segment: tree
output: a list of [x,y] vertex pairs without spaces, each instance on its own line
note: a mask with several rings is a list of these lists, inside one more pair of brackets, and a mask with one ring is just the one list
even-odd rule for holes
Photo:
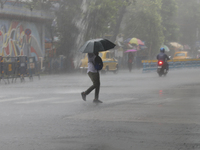
[[179,35],[179,28],[176,22],[175,21],[176,15],[177,17],[178,6],[176,1],[174,0],[162,0],[161,14],[162,20],[163,32],[165,39],[164,43],[167,44],[169,42],[174,41],[178,41]]
[[[56,22],[56,26],[52,27],[51,24],[53,23],[50,23],[46,24],[46,28],[50,31],[56,30],[54,32],[59,39],[57,42],[56,47],[56,54],[57,56],[61,55],[65,56],[67,61],[66,64],[66,70],[68,71],[70,70],[73,56],[73,48],[74,48],[76,44],[76,40],[79,33],[76,23],[77,18],[81,15],[80,6],[83,2],[79,0],[65,0],[67,1],[59,0],[51,2],[50,0],[46,1],[47,0],[40,1],[42,0],[32,0],[32,2],[29,2],[28,5],[31,9],[39,9],[52,11],[51,9],[53,5],[55,2],[59,6],[57,10],[53,10],[55,14]],[[52,36],[52,41],[53,39],[53,34]]]
[[72,1],[68,1],[68,3],[60,3],[60,7],[58,11],[56,13],[56,17],[57,25],[56,30],[60,40],[57,46],[58,50],[58,55],[64,55],[66,56],[70,53],[74,46],[79,31],[76,25],[75,18],[76,17],[77,17],[78,10],[80,9],[80,5],[79,0],[70,0]]
[[88,9],[86,13],[85,14],[84,22],[86,23],[86,30],[85,39],[95,38],[102,37],[107,33],[109,33],[113,34],[113,32],[115,28],[116,23],[116,19],[118,15],[118,12],[121,7],[121,6],[126,5],[127,2],[126,1],[118,0],[93,0],[88,2]]
[[125,20],[126,22],[126,28],[125,26],[124,32],[127,37],[127,38],[136,37],[140,39],[144,40],[148,48],[148,52],[149,58],[153,57],[157,53],[160,48],[160,47],[164,41],[162,22],[162,19],[160,13],[161,8],[162,4],[162,0],[137,0],[135,7],[131,6],[128,10],[129,14],[127,16]]
[[123,18],[125,16],[127,7],[130,5],[135,4],[136,0],[131,0],[133,1],[129,0],[125,0],[123,4],[120,9],[119,8],[118,15],[116,17],[116,22],[113,33],[112,40],[113,41],[115,41],[118,34],[119,33]]
[[183,44],[188,44],[192,46],[194,49],[195,45],[195,42],[199,40],[198,30],[200,29],[200,2],[199,4],[197,0],[189,0],[191,1],[183,0],[177,0],[177,2],[179,5],[177,20],[178,25],[180,26],[180,30],[181,36],[179,41]]
[[66,64],[67,67],[66,70],[71,70],[72,59],[73,59],[74,48],[76,45],[76,40],[78,36],[79,32],[78,28],[76,24],[77,17],[81,16],[80,15],[80,7],[81,3],[80,0],[69,0],[66,2],[62,2],[61,1],[59,10],[56,12],[57,24],[56,30],[58,35],[59,39],[57,46],[56,45],[57,51],[57,55],[63,55],[65,56],[67,61]]

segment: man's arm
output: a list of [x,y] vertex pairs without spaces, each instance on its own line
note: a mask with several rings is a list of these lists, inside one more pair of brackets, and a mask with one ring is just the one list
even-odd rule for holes
[[169,56],[167,54],[166,56],[167,60],[170,60]]

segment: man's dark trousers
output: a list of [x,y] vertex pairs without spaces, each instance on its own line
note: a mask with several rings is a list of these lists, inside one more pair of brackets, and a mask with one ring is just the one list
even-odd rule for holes
[[95,100],[96,98],[98,101],[99,96],[100,84],[100,79],[99,72],[95,73],[91,72],[88,72],[88,76],[89,76],[93,83],[93,85],[86,90],[85,93],[87,95],[93,90],[95,89]]

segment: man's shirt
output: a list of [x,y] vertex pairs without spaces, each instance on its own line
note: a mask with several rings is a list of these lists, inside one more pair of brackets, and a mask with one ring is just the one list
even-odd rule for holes
[[96,56],[96,55],[92,53],[88,53],[88,68],[87,73],[90,72],[97,73],[97,71],[94,66],[94,60]]

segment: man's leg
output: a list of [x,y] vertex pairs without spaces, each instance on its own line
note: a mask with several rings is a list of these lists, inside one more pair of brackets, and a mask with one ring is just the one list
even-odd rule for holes
[[95,99],[92,101],[95,103],[103,103],[103,102],[99,100],[99,96],[100,86],[100,78],[99,71],[96,75],[95,73],[94,79],[95,91]]
[[94,74],[93,82],[95,87],[95,99],[97,99],[97,101],[99,97],[100,85],[100,79],[99,72],[98,72]]
[[[86,91],[81,93],[82,98],[85,102],[86,100],[86,95],[87,95],[95,88],[94,83],[93,84],[93,85],[89,87]],[[92,81],[93,82],[93,77],[91,72],[89,72],[88,75]]]
[[103,102],[98,99],[99,98],[100,84],[100,79],[99,72],[95,73],[89,72],[88,74],[91,79],[93,83],[94,84],[90,87],[84,92],[85,96],[89,94],[94,88],[95,90],[95,99],[92,101],[96,103],[101,103]]
[[85,92],[86,96],[87,95],[94,89],[95,89],[95,85],[94,81],[95,75],[96,73],[89,72],[88,75],[93,83],[93,85],[88,88]]

